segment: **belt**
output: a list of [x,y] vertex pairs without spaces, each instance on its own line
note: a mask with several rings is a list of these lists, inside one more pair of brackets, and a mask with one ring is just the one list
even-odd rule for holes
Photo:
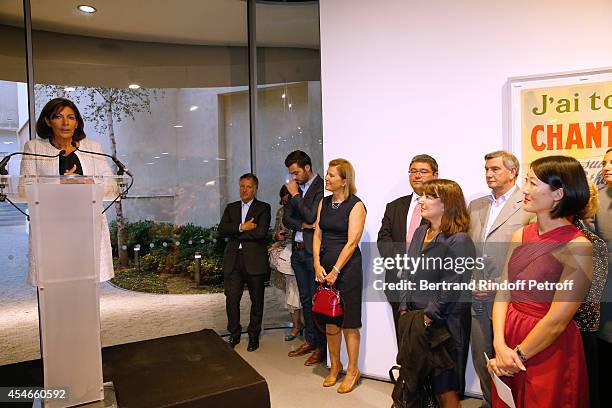
[[305,245],[304,242],[294,242],[293,245],[295,248],[300,249],[305,249]]

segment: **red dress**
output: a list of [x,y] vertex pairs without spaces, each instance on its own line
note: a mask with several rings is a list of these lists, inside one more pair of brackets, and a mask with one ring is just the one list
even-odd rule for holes
[[[511,389],[517,408],[589,408],[589,392],[587,371],[581,336],[575,321],[571,320],[562,334],[547,348],[525,362],[526,371],[517,373],[512,377],[500,377]],[[551,252],[582,234],[574,225],[561,226],[539,236],[537,224],[531,224],[523,228],[522,245],[515,249],[508,264],[508,278],[511,282],[519,280],[536,280],[540,282],[559,282],[563,267]],[[507,346],[512,348],[521,343],[532,329],[549,310],[554,291],[526,291],[512,291],[505,322],[505,338]],[[494,390],[492,397],[494,408],[503,408],[507,407]]]

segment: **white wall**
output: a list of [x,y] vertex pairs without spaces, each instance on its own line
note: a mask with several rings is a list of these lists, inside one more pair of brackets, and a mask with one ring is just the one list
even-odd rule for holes
[[[487,152],[502,148],[506,114],[503,105],[504,83],[511,77],[612,66],[612,55],[609,51],[609,40],[612,36],[612,2],[604,0],[567,1],[515,1],[391,0],[376,2],[365,0],[320,0],[324,154],[326,161],[339,156],[349,159],[356,167],[358,192],[368,208],[365,241],[375,241],[385,203],[409,191],[407,170],[410,157],[419,153],[431,153],[440,163],[440,176],[458,181],[469,199],[485,190],[482,156]],[[367,320],[362,336],[366,339],[364,370],[383,377],[396,356],[384,328],[387,323],[378,305],[369,304],[367,314],[381,317]]]

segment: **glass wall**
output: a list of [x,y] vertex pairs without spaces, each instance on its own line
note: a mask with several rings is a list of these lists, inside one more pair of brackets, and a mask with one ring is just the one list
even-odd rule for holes
[[[223,334],[226,324],[221,265],[225,241],[215,231],[226,204],[239,199],[238,182],[240,175],[253,170],[261,180],[258,198],[278,209],[278,190],[288,175],[282,161],[288,152],[297,148],[308,151],[320,173],[322,156],[318,38],[318,4],[311,2],[305,6],[257,4],[258,106],[255,117],[250,119],[247,2],[149,2],[144,0],[127,2],[114,1],[101,3],[95,13],[81,13],[73,3],[31,2],[33,93],[36,118],[48,100],[59,96],[74,100],[84,118],[86,138],[100,143],[103,152],[115,155],[133,171],[136,180],[127,198],[108,212],[115,263],[115,279],[101,285],[102,346],[212,328]],[[39,357],[38,327],[35,290],[25,283],[27,272],[27,224],[4,203],[0,203],[0,243],[12,248],[0,261],[0,267],[15,272],[0,275],[0,290],[1,317],[16,309],[20,330],[6,331],[0,316],[0,330],[4,352],[0,351],[0,365]],[[0,28],[3,34],[0,70],[0,133],[1,155],[22,149],[28,139],[37,137],[29,134],[23,7],[20,0],[0,2]],[[264,326],[269,327],[284,325],[288,321],[283,293],[274,287],[267,287]],[[243,297],[243,327],[248,324],[249,297]],[[10,174],[19,174],[19,160],[12,160]],[[250,135],[250,120],[257,121],[256,134]],[[196,270],[200,272],[200,282],[195,282]]]

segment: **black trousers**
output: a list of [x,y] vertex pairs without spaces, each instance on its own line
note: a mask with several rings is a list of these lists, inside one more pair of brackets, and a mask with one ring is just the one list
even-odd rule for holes
[[247,330],[249,337],[258,337],[260,333],[262,324],[264,304],[264,285],[266,278],[266,274],[256,275],[252,275],[248,274],[245,266],[243,254],[239,251],[232,272],[224,277],[224,290],[226,298],[226,310],[228,322],[227,328],[231,337],[235,338],[239,337],[242,329],[240,322],[240,303],[244,290],[244,284],[246,283],[248,289],[251,302],[250,315],[250,321]]

